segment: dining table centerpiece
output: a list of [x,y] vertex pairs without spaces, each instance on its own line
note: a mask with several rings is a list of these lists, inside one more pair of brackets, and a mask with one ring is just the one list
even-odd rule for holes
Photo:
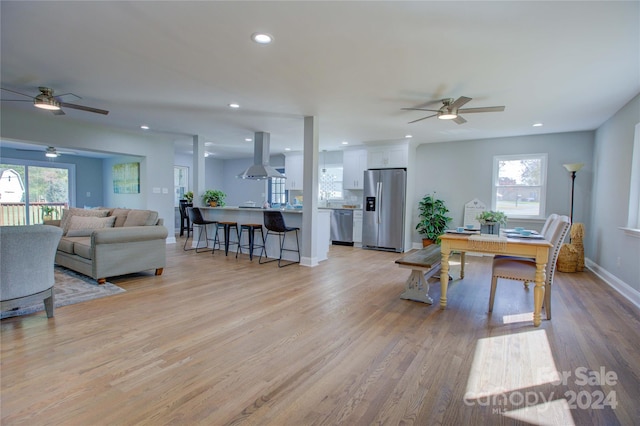
[[501,211],[494,211],[490,210],[488,211],[484,211],[477,215],[476,218],[481,224],[481,234],[485,234],[500,235],[500,225],[506,225],[507,221],[507,217],[505,213]]

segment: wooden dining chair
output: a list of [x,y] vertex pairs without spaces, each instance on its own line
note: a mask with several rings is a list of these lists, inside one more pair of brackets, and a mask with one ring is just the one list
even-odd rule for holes
[[[563,215],[556,218],[549,224],[545,238],[553,245],[550,249],[545,272],[545,282],[544,280],[545,292],[543,306],[546,312],[548,321],[551,319],[551,288],[553,281],[557,258],[562,244],[570,227],[570,220],[568,216]],[[506,258],[494,258],[492,268],[492,274],[491,289],[489,305],[489,312],[492,312],[494,303],[497,284],[499,278],[511,280],[523,281],[526,283],[535,281],[536,267],[536,263],[530,259]]]

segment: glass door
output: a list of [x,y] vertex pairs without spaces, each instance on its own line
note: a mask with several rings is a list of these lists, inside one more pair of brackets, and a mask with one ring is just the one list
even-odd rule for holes
[[41,224],[45,220],[61,218],[63,208],[69,206],[73,171],[73,167],[69,165],[49,165],[48,163],[16,161],[14,162],[0,164],[0,225],[14,226],[19,225]]

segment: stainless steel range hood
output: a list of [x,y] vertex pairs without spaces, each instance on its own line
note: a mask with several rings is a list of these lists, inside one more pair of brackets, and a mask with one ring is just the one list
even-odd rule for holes
[[270,134],[265,132],[256,132],[254,138],[254,164],[245,171],[236,177],[244,179],[260,180],[275,177],[282,178],[286,178],[285,176],[269,165],[270,147]]

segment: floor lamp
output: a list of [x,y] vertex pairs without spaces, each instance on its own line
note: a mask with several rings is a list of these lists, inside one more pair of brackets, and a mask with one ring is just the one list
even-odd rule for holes
[[576,172],[580,170],[585,165],[582,163],[573,163],[569,164],[563,164],[566,170],[570,172],[572,181],[571,188],[571,198],[570,219],[570,223],[573,224],[574,199],[574,191]]

